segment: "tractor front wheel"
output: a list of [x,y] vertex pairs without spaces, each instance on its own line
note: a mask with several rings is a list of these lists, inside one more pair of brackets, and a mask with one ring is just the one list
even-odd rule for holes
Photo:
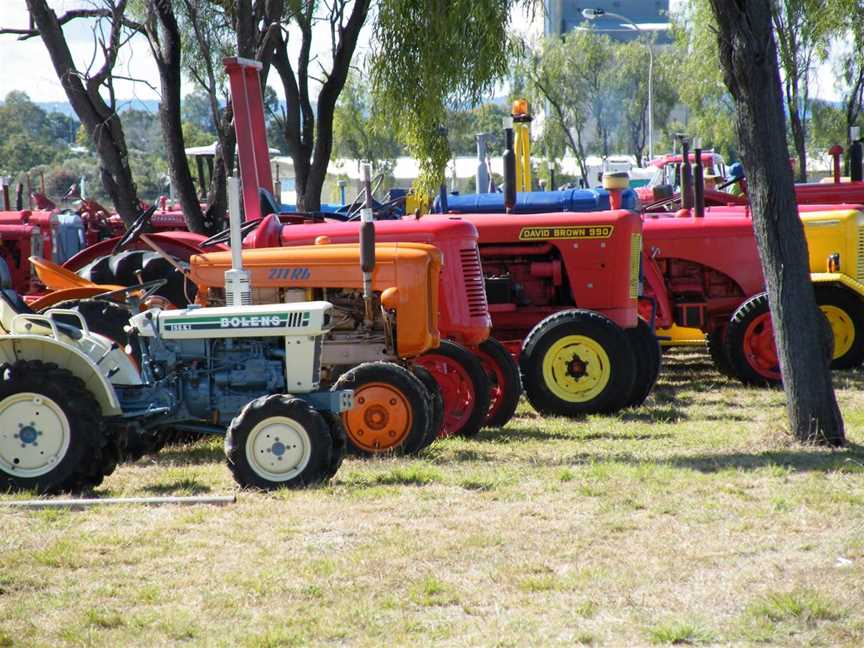
[[733,314],[726,328],[724,344],[725,353],[736,376],[743,383],[756,386],[775,386],[780,384],[781,378],[779,360],[774,340],[773,327],[766,293],[760,293],[745,301]]
[[623,407],[637,407],[641,405],[650,393],[658,377],[661,365],[661,352],[658,339],[649,325],[640,318],[636,327],[624,330],[635,356],[636,369],[633,387]]
[[479,359],[491,383],[490,394],[490,404],[484,424],[489,427],[502,427],[508,423],[515,413],[522,393],[522,387],[518,364],[508,350],[497,340],[493,338],[489,338],[473,350]]
[[860,365],[864,359],[864,305],[859,298],[842,289],[834,287],[816,287],[816,301],[829,323],[832,331],[834,342],[831,369],[847,369]]
[[442,434],[445,413],[445,409],[443,397],[440,387],[430,372],[422,366],[413,365],[412,370],[414,374],[421,382],[426,389],[428,397],[428,404],[431,418],[430,419],[429,432],[423,446],[424,448],[432,444]]
[[429,429],[433,422],[429,406],[430,398],[421,381],[410,372],[399,365],[383,362],[369,362],[353,368],[341,376],[333,386],[332,390],[351,389],[354,393],[354,408],[341,415],[347,438],[349,453],[362,456],[370,456],[388,453],[415,453],[422,449],[431,435]]
[[451,341],[443,340],[438,348],[425,353],[416,359],[417,364],[427,369],[433,376],[441,389],[444,400],[445,414],[442,436],[459,435],[469,437],[475,436],[483,425],[489,409],[490,397],[490,387],[489,380],[478,358],[465,348]]
[[537,411],[543,414],[575,417],[593,413],[610,413],[618,410],[633,388],[635,369],[635,357],[624,331],[616,324],[599,313],[582,309],[557,312],[538,323],[525,339],[520,360],[522,380],[528,400]]
[[332,469],[335,444],[330,428],[322,415],[299,398],[278,394],[261,397],[248,403],[229,425],[224,442],[227,461],[237,483],[242,486],[267,490],[290,487],[302,487],[322,482],[329,478]]
[[706,346],[716,370],[723,375],[729,378],[738,378],[726,353],[724,342],[726,327],[719,327],[706,334]]
[[0,374],[0,490],[33,490],[40,493],[54,493],[79,490],[98,485],[106,475],[113,471],[117,461],[114,440],[106,429],[99,404],[80,378],[52,363],[22,360],[6,367]]

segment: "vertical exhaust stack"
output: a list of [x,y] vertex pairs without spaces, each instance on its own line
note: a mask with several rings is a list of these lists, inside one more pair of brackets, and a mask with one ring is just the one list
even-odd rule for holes
[[516,205],[517,196],[516,177],[516,163],[514,147],[513,117],[506,117],[502,120],[505,132],[505,150],[503,155],[504,179],[504,203],[506,212],[510,213]]
[[372,285],[372,275],[376,266],[375,245],[375,227],[373,217],[373,206],[371,182],[371,164],[363,163],[361,170],[361,174],[363,189],[365,195],[364,206],[361,211],[360,245],[361,265],[361,270],[363,274],[363,294],[365,313],[364,317],[366,326],[370,328],[373,324],[374,316]]
[[252,304],[250,274],[243,269],[242,257],[241,218],[240,191],[240,180],[235,177],[229,177],[227,183],[229,212],[230,244],[233,267],[225,272],[225,285],[226,305],[237,307]]
[[692,168],[689,161],[690,147],[689,137],[685,135],[680,135],[682,150],[681,185],[682,209],[688,210],[693,208],[692,173]]
[[694,187],[695,209],[695,217],[704,217],[705,204],[704,189],[704,169],[702,165],[702,150],[699,145],[694,149],[695,165],[693,168],[694,172]]
[[850,130],[850,138],[852,142],[849,149],[850,171],[850,178],[852,182],[860,182],[864,177],[864,150],[864,146],[860,139],[860,131],[859,127],[852,127]]

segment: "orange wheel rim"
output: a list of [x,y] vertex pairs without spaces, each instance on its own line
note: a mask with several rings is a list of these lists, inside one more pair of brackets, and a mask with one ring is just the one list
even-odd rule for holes
[[369,383],[354,391],[355,407],[342,415],[347,434],[355,446],[370,452],[385,452],[398,447],[406,440],[412,425],[412,412],[410,404],[402,392],[391,385],[383,383]]

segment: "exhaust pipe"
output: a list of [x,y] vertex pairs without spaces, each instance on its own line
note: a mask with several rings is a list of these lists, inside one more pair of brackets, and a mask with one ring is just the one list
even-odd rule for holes
[[244,270],[242,259],[241,216],[240,181],[238,177],[230,177],[227,181],[228,204],[229,209],[230,244],[232,263],[232,269],[225,271],[225,287],[226,305],[237,307],[251,304],[251,283],[249,273]]
[[685,135],[680,136],[682,147],[682,166],[681,183],[682,209],[688,210],[693,208],[692,175],[692,168],[689,161],[690,145],[689,137]]
[[361,270],[363,274],[363,294],[366,326],[371,328],[374,321],[374,315],[372,285],[372,274],[376,266],[375,245],[375,227],[373,217],[373,207],[371,181],[371,165],[365,162],[361,167],[361,174],[363,189],[365,196],[364,206],[361,210],[360,249]]
[[517,196],[516,181],[516,163],[514,147],[513,117],[504,117],[503,122],[505,133],[505,150],[503,155],[504,179],[504,203],[506,212],[510,213],[516,205]]
[[699,147],[694,148],[695,166],[693,167],[694,177],[695,217],[699,218],[704,217],[705,204],[704,191],[704,170],[702,164],[702,149]]

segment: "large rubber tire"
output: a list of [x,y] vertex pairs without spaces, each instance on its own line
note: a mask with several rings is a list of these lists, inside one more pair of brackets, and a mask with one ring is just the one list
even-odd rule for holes
[[322,411],[321,414],[329,427],[333,443],[333,448],[330,462],[327,468],[325,480],[329,480],[335,475],[342,464],[347,451],[347,435],[340,416],[331,412]]
[[640,318],[636,327],[624,330],[634,354],[636,369],[633,387],[622,407],[639,407],[649,395],[655,384],[660,371],[662,355],[659,342],[654,332],[648,324]]
[[101,414],[100,405],[81,379],[54,364],[33,360],[21,360],[0,370],[0,490],[31,490],[41,493],[54,493],[79,490],[97,485],[116,467],[118,438],[110,433]]
[[738,378],[726,353],[724,345],[724,341],[726,329],[722,328],[716,328],[705,336],[707,349],[715,367],[719,373],[730,378]]
[[864,305],[860,298],[841,288],[833,286],[816,286],[815,290],[817,303],[830,324],[834,340],[832,364],[832,369],[846,369],[859,366],[864,358]]
[[165,298],[178,307],[187,306],[194,298],[198,289],[195,284],[186,280],[170,263],[155,252],[142,250],[128,250],[114,256],[99,257],[79,270],[78,275],[97,284],[113,284],[125,286],[131,286],[139,283],[138,270],[143,281],[166,278],[168,282],[155,293]]
[[411,369],[414,374],[421,382],[426,389],[431,420],[427,437],[424,443],[423,448],[427,447],[433,443],[442,433],[445,413],[445,407],[442,393],[440,387],[430,372],[423,367],[416,365],[412,365]]
[[225,453],[228,465],[235,479],[241,486],[267,490],[302,487],[326,481],[333,467],[334,437],[324,417],[300,398],[277,394],[258,398],[247,404],[229,425],[224,442]]
[[528,400],[537,411],[543,414],[575,417],[595,413],[610,413],[618,410],[631,393],[635,377],[636,361],[626,335],[619,326],[601,314],[587,310],[578,309],[560,312],[549,316],[535,326],[524,341],[520,361],[522,381]]
[[508,350],[497,340],[493,338],[489,338],[473,350],[480,360],[490,382],[490,403],[484,425],[488,427],[503,427],[509,422],[515,413],[522,393],[522,385],[518,364]]
[[358,365],[342,375],[332,386],[332,390],[349,389],[354,391],[354,408],[340,415],[347,435],[348,453],[359,456],[371,456],[385,454],[413,454],[422,449],[428,438],[433,421],[429,406],[429,396],[421,381],[409,371],[396,364],[384,362],[372,362]]
[[781,380],[779,361],[775,344],[767,294],[759,293],[742,303],[732,316],[726,328],[724,348],[735,375],[744,384],[756,386],[775,386],[780,384]]
[[480,431],[488,414],[490,399],[490,382],[479,359],[464,347],[451,341],[443,340],[437,349],[431,350],[418,357],[414,362],[427,369],[433,376],[441,389],[444,400],[445,414],[443,429],[443,436],[457,435],[467,437],[474,437]]

